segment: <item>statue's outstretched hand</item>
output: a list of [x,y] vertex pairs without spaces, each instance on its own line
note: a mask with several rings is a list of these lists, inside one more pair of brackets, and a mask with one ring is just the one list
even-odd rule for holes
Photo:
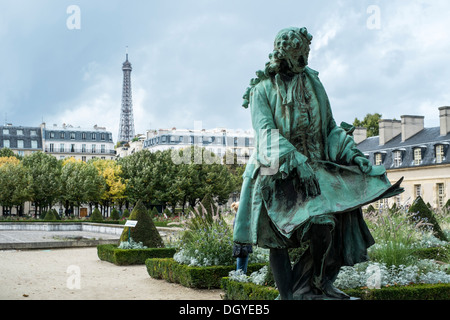
[[321,194],[319,183],[311,166],[307,163],[301,163],[297,168],[297,173],[299,177],[300,183],[299,187],[305,195],[307,197],[305,198],[317,196]]
[[367,158],[360,156],[358,156],[354,158],[354,161],[357,166],[358,165],[361,171],[366,174],[370,172],[372,168],[372,164],[370,162]]

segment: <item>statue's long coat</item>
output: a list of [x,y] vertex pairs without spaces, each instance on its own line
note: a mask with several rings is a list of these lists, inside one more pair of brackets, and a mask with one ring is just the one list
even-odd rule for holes
[[[315,197],[302,197],[296,192],[287,192],[291,185],[294,171],[299,170],[308,159],[305,155],[301,154],[291,141],[291,137],[295,132],[294,128],[290,128],[292,111],[286,104],[286,88],[281,88],[282,84],[275,77],[263,80],[251,89],[249,102],[253,127],[255,131],[255,151],[251,157],[244,173],[239,206],[234,226],[234,242],[244,244],[254,244],[269,248],[281,246],[277,241],[270,241],[268,221],[275,231],[284,238],[289,239],[314,217],[318,222],[323,214],[335,214],[339,221],[339,228],[345,229],[343,235],[351,245],[349,250],[356,246],[359,253],[349,253],[350,264],[357,262],[366,251],[366,247],[372,244],[373,240],[363,220],[360,208],[364,205],[382,198],[386,198],[402,192],[399,183],[391,185],[382,166],[373,166],[369,174],[364,174],[353,162],[354,156],[364,156],[356,147],[349,128],[337,126],[333,118],[328,98],[317,72],[307,67],[304,72],[316,97],[318,105],[318,114],[312,115],[320,118],[320,126],[324,158],[313,165],[322,193]],[[359,233],[355,239],[354,232]]]

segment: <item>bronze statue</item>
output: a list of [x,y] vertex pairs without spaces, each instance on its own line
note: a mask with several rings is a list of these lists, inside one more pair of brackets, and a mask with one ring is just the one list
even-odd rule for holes
[[[372,166],[368,159],[358,150],[352,136],[353,126],[343,123],[338,127],[334,120],[327,95],[318,77],[318,73],[307,66],[312,37],[305,28],[286,28],[277,34],[274,44],[274,51],[270,54],[264,70],[256,72],[258,78],[252,79],[244,97],[244,108],[249,106],[255,135],[256,149],[245,169],[239,208],[235,219],[234,240],[236,244],[246,245],[250,244],[270,249],[270,264],[280,295],[280,299],[350,299],[347,295],[333,286],[341,266],[347,266],[367,260],[367,248],[373,244],[374,240],[363,218],[361,208],[365,204],[401,193],[400,181],[391,186],[383,166]],[[291,267],[288,249],[308,245],[297,263]]]

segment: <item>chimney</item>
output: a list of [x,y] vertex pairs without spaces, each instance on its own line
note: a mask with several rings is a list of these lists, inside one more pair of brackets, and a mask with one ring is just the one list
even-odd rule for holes
[[363,141],[367,138],[367,128],[363,127],[356,127],[353,133],[353,137],[356,144],[358,144]]
[[448,135],[446,134],[450,133],[450,106],[444,106],[439,108],[440,126],[440,135],[443,136]]
[[394,138],[395,137],[402,132],[402,128],[401,123],[403,123],[399,120],[384,119],[380,119],[379,122],[379,145],[383,145]]
[[402,142],[403,142],[410,138],[419,132],[424,129],[424,116],[404,115],[402,116],[401,117],[401,126]]

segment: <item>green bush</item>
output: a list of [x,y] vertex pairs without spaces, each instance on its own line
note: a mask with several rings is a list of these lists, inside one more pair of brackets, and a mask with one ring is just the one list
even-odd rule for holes
[[431,225],[433,229],[433,234],[439,239],[444,241],[448,241],[448,240],[438,223],[433,213],[420,196],[418,196],[413,203],[407,212],[415,214],[415,219],[419,219]]
[[[380,289],[370,289],[364,288],[343,290],[347,295],[364,300],[450,300],[450,284],[415,284],[413,285],[384,287]],[[224,299],[229,300],[272,300],[276,299],[278,295],[278,291],[272,287],[258,285],[251,283],[234,281],[225,276],[221,281],[221,286],[225,293]]]
[[[186,287],[203,289],[201,288],[220,288],[222,278],[227,276],[229,272],[236,269],[236,266],[220,266],[198,267],[193,267],[178,263],[172,258],[161,259],[157,258],[146,259],[145,265],[146,264],[147,271],[152,278],[159,279],[163,279],[169,282],[178,283]],[[248,271],[252,272],[260,269],[265,264],[249,264]]]
[[91,215],[90,220],[90,221],[95,222],[101,222],[103,221],[103,217],[99,209],[98,208],[94,208],[94,209]]
[[48,210],[50,211],[47,211],[44,217],[44,220],[49,221],[56,221],[57,219],[57,218],[54,214],[53,210]]
[[146,208],[142,201],[139,200],[130,215],[129,220],[136,220],[138,221],[135,227],[131,228],[125,227],[120,238],[120,241],[128,241],[129,232],[132,239],[137,242],[142,242],[144,246],[151,248],[160,248],[164,247],[163,241],[152,219],[148,213]]
[[114,207],[111,213],[111,219],[114,220],[118,220],[120,219],[120,215],[118,210],[115,208]]
[[128,209],[126,209],[123,211],[122,218],[128,218],[130,215],[130,213]]
[[97,245],[97,254],[100,260],[109,262],[113,263],[117,265],[128,265],[145,264],[145,261],[150,258],[169,258],[173,256],[175,252],[175,248],[157,248],[135,249],[118,249],[118,245],[108,244],[103,245]]

